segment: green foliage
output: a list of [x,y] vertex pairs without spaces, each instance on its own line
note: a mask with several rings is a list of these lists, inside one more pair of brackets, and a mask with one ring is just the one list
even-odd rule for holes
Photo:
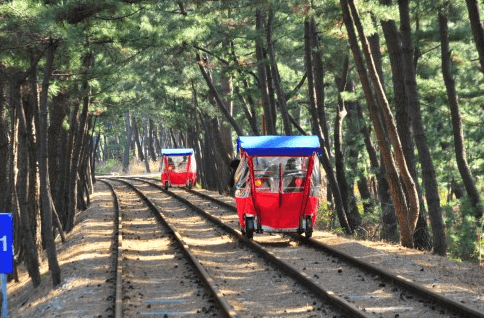
[[101,164],[97,164],[95,167],[95,171],[96,175],[101,175],[110,174],[114,172],[120,172],[122,169],[122,163],[115,159],[108,159],[107,161]]
[[448,245],[448,251],[449,257],[457,260],[474,261],[479,259],[481,244],[478,240],[478,234],[482,232],[482,228],[478,228],[474,215],[474,210],[470,204],[469,200],[465,199],[460,202],[453,202],[443,207],[444,213],[444,220],[446,228]]
[[335,220],[335,212],[332,208],[331,210],[330,206],[326,203],[318,205],[318,211],[316,223],[318,229],[327,230],[333,230],[333,224]]

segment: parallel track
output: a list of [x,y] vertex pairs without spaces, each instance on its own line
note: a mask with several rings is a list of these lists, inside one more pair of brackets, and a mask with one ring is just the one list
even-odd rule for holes
[[[132,290],[134,284],[130,280],[135,280],[141,278],[136,276],[129,278],[123,277],[123,272],[125,273],[130,269],[130,265],[124,265],[129,262],[123,256],[122,250],[126,250],[127,247],[122,246],[123,238],[122,218],[119,209],[118,195],[112,183],[105,180],[99,180],[109,185],[112,192],[118,223],[118,236],[117,240],[118,244],[117,254],[116,271],[116,296],[114,301],[115,313],[115,317],[118,318],[129,316],[173,316],[177,317],[182,316],[198,315],[195,311],[191,312],[186,309],[176,311],[172,310],[156,311],[157,303],[161,302],[182,303],[178,307],[189,306],[187,302],[196,302],[195,306],[202,308],[213,308],[211,299],[202,300],[200,296],[197,300],[188,300],[185,304],[183,299],[170,299],[170,294],[163,299],[144,300],[140,299],[135,299],[131,296],[128,296],[126,291]],[[163,224],[165,229],[163,231],[177,243],[180,250],[184,252],[184,257],[192,263],[191,269],[197,272],[198,276],[202,278],[205,286],[209,289],[216,302],[218,303],[221,314],[228,317],[238,317],[220,292],[204,269],[190,251],[179,235],[170,225],[166,223],[160,211],[143,194],[130,184],[123,180],[116,180],[133,190],[143,201],[159,222]],[[147,308],[144,312],[135,314],[131,313],[125,314],[132,308],[126,309],[132,304],[126,304],[127,299],[131,303],[147,303]],[[220,314],[214,314],[218,311],[213,309],[210,311],[215,313],[206,316],[214,315],[219,316]],[[159,282],[160,288],[166,288],[163,283]],[[138,295],[143,295],[142,291],[137,291]],[[155,298],[159,295],[147,295]],[[170,308],[174,308],[172,303]],[[198,313],[202,312],[199,308]]]
[[[416,295],[417,301],[423,303],[434,311],[438,311],[442,314],[446,313],[451,317],[457,316],[462,317],[473,317],[484,318],[484,313],[433,291],[422,285],[413,282],[409,279],[402,276],[396,275],[385,269],[380,268],[349,255],[341,252],[321,242],[314,239],[309,239],[296,235],[291,235],[292,240],[297,240],[302,245],[309,246],[319,251],[322,251],[333,257],[337,258],[336,263],[343,262],[350,266],[354,266],[361,269],[374,277],[379,277],[382,286],[395,286],[392,291],[400,294],[400,298],[404,295],[406,301],[414,298],[412,294]],[[224,202],[212,197],[194,190],[184,190],[189,193],[211,201],[236,214],[236,209],[233,203]],[[207,216],[215,221],[223,224],[220,225],[229,228],[242,240],[246,240],[239,231],[219,221],[219,218],[214,216]],[[152,183],[153,179],[138,178],[138,180],[148,182],[162,191],[165,191],[155,183]],[[176,191],[178,195],[171,191],[170,194],[188,203],[189,199],[181,198],[181,191]],[[309,284],[313,284],[314,279],[309,279]],[[325,290],[324,295],[333,294]],[[301,272],[301,270],[294,269],[294,271]],[[297,275],[297,273],[293,273],[290,275]],[[193,204],[192,208],[196,208]],[[348,298],[348,296],[342,296]]]
[[188,206],[203,217],[215,224],[227,232],[236,239],[243,242],[252,249],[268,261],[274,266],[285,272],[289,276],[293,278],[296,282],[309,290],[322,300],[328,302],[344,311],[346,313],[351,317],[372,317],[372,316],[364,312],[349,302],[330,291],[326,290],[312,280],[304,273],[295,268],[288,263],[282,261],[269,252],[263,247],[255,242],[247,239],[238,231],[220,221],[219,219],[207,213],[189,201],[170,191],[167,191],[159,185],[142,179],[134,178],[130,178],[130,180],[137,180],[148,183],[159,190],[172,196],[184,204]]

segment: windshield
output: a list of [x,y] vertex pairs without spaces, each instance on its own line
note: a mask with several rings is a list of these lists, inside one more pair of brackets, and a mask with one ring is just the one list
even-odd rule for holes
[[291,192],[303,192],[306,177],[309,158],[304,156],[290,157],[273,157],[255,156],[253,157],[254,173],[254,182],[256,191],[261,192],[269,192],[278,193],[280,187],[279,183],[282,182],[281,187],[282,191],[286,193]]
[[187,172],[188,156],[166,156],[168,164],[168,166],[163,168],[164,171],[177,172]]

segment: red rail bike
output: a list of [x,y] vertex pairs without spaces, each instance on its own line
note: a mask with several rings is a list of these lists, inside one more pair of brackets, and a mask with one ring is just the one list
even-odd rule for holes
[[196,166],[196,162],[193,149],[189,148],[178,149],[162,149],[161,183],[165,187],[166,191],[170,187],[186,187],[190,189],[195,185],[197,177]]
[[237,141],[237,149],[240,154],[240,162],[234,176],[235,198],[240,225],[244,234],[248,238],[253,238],[253,233],[274,232],[287,232],[304,233],[307,238],[311,237],[317,214],[318,194],[321,176],[318,156],[321,152],[318,136],[240,136]]

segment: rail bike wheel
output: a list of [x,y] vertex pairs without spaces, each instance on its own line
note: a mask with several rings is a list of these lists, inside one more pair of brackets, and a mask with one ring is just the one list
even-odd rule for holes
[[252,239],[253,237],[255,227],[254,226],[254,218],[252,217],[246,217],[245,220],[246,229],[245,230],[245,235],[248,239]]
[[169,184],[168,186],[168,181],[166,181],[164,185],[164,189],[167,190],[168,190]]
[[305,237],[308,239],[312,236],[313,232],[312,221],[311,216],[307,216],[309,217],[306,217],[306,222]]
[[192,182],[190,179],[187,184],[187,187],[189,190],[192,189]]

